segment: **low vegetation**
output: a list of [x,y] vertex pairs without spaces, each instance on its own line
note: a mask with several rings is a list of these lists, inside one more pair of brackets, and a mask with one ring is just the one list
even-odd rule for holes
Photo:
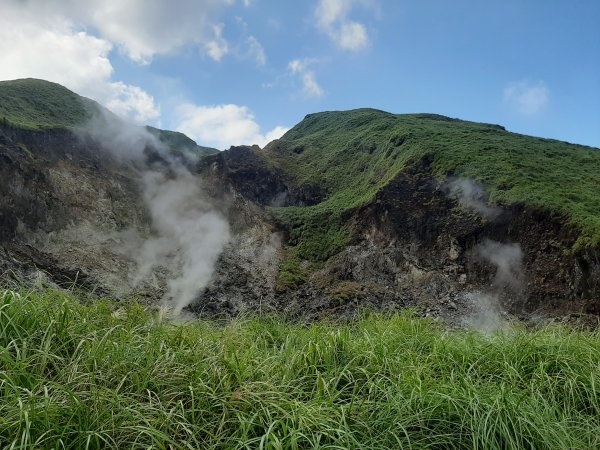
[[219,153],[219,150],[214,148],[201,146],[184,134],[179,132],[158,129],[147,125],[145,128],[149,133],[153,135],[170,149],[185,155],[190,154],[194,154],[198,156],[205,156]]
[[[101,122],[107,120],[121,121],[118,117],[91,99],[81,96],[58,84],[38,79],[28,79],[0,81],[0,126],[6,126],[35,131],[50,129],[76,129],[85,128],[94,117],[99,118]],[[154,136],[175,154],[202,156],[215,154],[220,151],[213,148],[200,146],[194,141],[182,133],[154,128],[148,126],[144,129]]]
[[407,314],[365,315],[351,323],[291,324],[277,318],[242,318],[223,324],[209,322],[171,323],[138,305],[102,301],[87,302],[85,298],[48,289],[28,290],[19,287],[0,291],[0,447],[18,449],[58,448],[79,449],[133,448],[184,449],[236,448],[243,449],[421,449],[588,449],[600,447],[600,333],[553,326],[532,331],[518,328],[496,335],[480,335],[475,332],[449,331],[439,325]]
[[413,114],[397,115],[371,109],[311,114],[277,141],[268,146],[264,154],[271,165],[284,173],[298,186],[318,186],[327,192],[326,200],[313,206],[273,208],[275,215],[290,231],[291,243],[297,246],[299,257],[321,261],[341,250],[351,238],[346,225],[348,219],[357,208],[372,201],[378,192],[410,165],[422,160],[430,161],[433,175],[441,180],[450,174],[469,178],[484,184],[490,195],[490,202],[501,204],[523,203],[557,212],[583,232],[578,246],[597,245],[600,240],[600,197],[596,194],[600,183],[600,149],[511,133],[496,125],[468,122],[431,114]]
[[86,123],[99,106],[96,102],[78,95],[58,84],[38,79],[21,79],[8,81],[0,81],[0,123],[8,124],[22,128],[36,130],[50,128],[71,128]]

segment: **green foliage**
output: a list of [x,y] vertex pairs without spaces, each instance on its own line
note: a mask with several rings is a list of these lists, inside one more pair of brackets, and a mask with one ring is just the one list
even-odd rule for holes
[[297,287],[306,282],[307,276],[307,271],[305,267],[303,267],[302,263],[298,258],[296,254],[292,254],[287,257],[279,267],[278,276],[276,284],[276,290],[279,292],[283,292]]
[[186,153],[192,153],[198,156],[206,156],[219,153],[219,150],[214,148],[200,146],[194,141],[184,134],[179,132],[158,129],[150,126],[146,126],[145,129],[155,136],[171,150]]
[[[79,95],[58,84],[38,79],[21,79],[9,81],[0,81],[0,124],[34,130],[53,128],[77,128],[83,126],[95,115],[102,111],[109,117],[119,120],[118,118],[95,102]],[[191,139],[182,133],[158,129],[147,126],[147,130],[162,142],[172,151],[184,154],[189,153],[199,156],[204,156],[219,153],[217,149],[199,146]]]
[[364,297],[368,293],[364,286],[359,283],[351,281],[342,281],[331,287],[328,291],[330,298],[334,300],[339,304],[345,304],[350,300]]
[[282,263],[280,264],[278,274],[276,285],[276,290],[281,293],[298,287],[306,282],[310,273],[323,268],[323,263],[319,262],[310,262],[300,258],[297,246],[288,249]]
[[487,336],[469,332],[445,331],[431,322],[405,315],[366,315],[352,324],[291,324],[274,318],[238,319],[222,326],[204,321],[176,325],[160,320],[160,316],[135,305],[125,306],[105,301],[84,305],[75,298],[53,290],[28,291],[19,289],[0,291],[0,447],[20,449],[57,448],[106,448],[211,449],[224,448],[305,449],[309,448],[350,449],[454,448],[459,449],[588,449],[600,447],[600,403],[599,399],[600,335],[596,332],[577,331],[557,326],[532,331],[516,328],[503,334]]
[[504,204],[519,203],[545,208],[559,213],[583,231],[580,245],[596,245],[600,240],[600,197],[597,192],[600,181],[600,153],[598,149],[552,140],[526,136],[508,132],[498,125],[468,122],[432,114],[396,115],[372,109],[359,109],[350,111],[313,113],[264,150],[264,155],[271,166],[281,171],[298,186],[319,186],[328,193],[324,201],[313,206],[273,208],[274,214],[289,231],[292,244],[297,245],[300,257],[316,260],[326,259],[344,247],[351,238],[346,221],[356,209],[372,201],[377,193],[409,165],[424,158],[431,160],[435,176],[442,179],[450,173],[482,182],[489,191],[491,202]]
[[5,124],[32,129],[57,128],[72,128],[87,122],[100,105],[91,100],[78,95],[58,84],[38,79],[20,79],[9,81],[0,81],[0,116]]
[[282,222],[287,226],[289,236],[288,240],[289,244],[295,246],[294,251],[299,258],[317,261],[325,260],[342,250],[349,243],[350,234],[344,226],[345,209],[328,209],[328,203],[324,202],[314,207],[297,207],[273,208],[274,213],[278,220]]

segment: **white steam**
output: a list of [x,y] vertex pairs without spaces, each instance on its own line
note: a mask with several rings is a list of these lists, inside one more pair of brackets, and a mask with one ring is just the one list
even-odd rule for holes
[[175,314],[179,314],[183,308],[191,303],[201,289],[205,287],[212,277],[217,260],[223,248],[229,239],[229,227],[227,222],[205,199],[198,179],[184,168],[178,168],[169,174],[149,171],[143,175],[143,195],[151,216],[153,236],[144,242],[138,253],[139,269],[136,279],[141,280],[150,275],[152,270],[168,263],[176,268],[178,275],[168,281],[167,299]]
[[503,317],[504,313],[501,300],[502,296],[518,296],[522,294],[523,288],[523,254],[520,244],[516,243],[506,244],[487,239],[475,248],[477,258],[493,265],[496,271],[489,290],[485,292],[472,292],[465,295],[465,299],[471,308],[471,314],[464,318],[465,325],[483,332],[489,333],[504,329],[508,326],[508,321]]
[[139,162],[143,161],[144,155],[144,151],[147,147],[151,147],[162,153],[167,154],[163,144],[145,128],[128,123],[104,108],[99,108],[85,126],[83,133],[91,138],[98,143],[106,150],[122,162]]
[[461,178],[451,177],[446,180],[442,186],[442,191],[446,193],[449,197],[456,199],[460,205],[467,209],[474,211],[486,218],[492,220],[496,218],[501,212],[500,208],[488,206],[488,196],[483,186],[469,179]]
[[523,285],[523,253],[520,244],[516,243],[506,244],[487,239],[477,247],[477,253],[480,258],[487,262],[491,263],[496,269],[496,273],[493,280],[492,285],[496,290],[507,290],[515,294],[521,292]]
[[[174,315],[180,314],[182,310],[192,302],[213,276],[217,260],[229,238],[229,225],[226,219],[212,206],[202,188],[201,180],[182,164],[183,157],[190,166],[195,162],[195,155],[175,156],[152,134],[145,128],[127,123],[107,111],[101,110],[86,126],[84,133],[112,154],[122,163],[134,163],[129,166],[136,171],[142,197],[150,218],[150,237],[143,238],[138,230],[130,229],[120,233],[122,246],[119,250],[137,263],[137,272],[132,278],[132,288],[151,278],[156,279],[157,272],[167,275],[165,303]],[[151,155],[159,158],[161,165],[153,164],[146,159]]]
[[470,308],[470,312],[463,319],[463,324],[467,327],[481,332],[487,334],[502,330],[507,328],[508,322],[503,316],[503,310],[500,304],[500,300],[497,293],[474,291],[476,292],[470,292],[464,295],[464,299]]

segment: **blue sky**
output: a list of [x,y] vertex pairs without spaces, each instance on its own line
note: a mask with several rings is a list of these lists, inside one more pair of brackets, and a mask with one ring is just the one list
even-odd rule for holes
[[[280,1],[255,0],[213,0],[131,1],[91,0],[82,6],[71,0],[49,0],[43,12],[30,1],[0,0],[6,14],[5,24],[0,18],[0,42],[12,44],[3,51],[12,68],[0,68],[0,79],[34,76],[58,81],[132,119],[186,132],[200,143],[224,148],[231,144],[264,143],[298,122],[307,114],[315,111],[371,107],[397,113],[432,112],[469,120],[502,124],[512,131],[600,147],[600,2],[596,0],[551,1],[335,0]],[[38,30],[54,34],[40,39]]]

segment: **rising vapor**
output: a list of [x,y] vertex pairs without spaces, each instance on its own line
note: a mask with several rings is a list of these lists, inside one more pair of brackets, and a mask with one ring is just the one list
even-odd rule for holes
[[168,274],[167,289],[164,301],[174,315],[178,314],[195,299],[198,294],[210,281],[218,258],[229,239],[229,225],[225,217],[212,206],[202,188],[201,180],[189,170],[195,161],[193,155],[175,155],[151,133],[145,128],[127,123],[108,111],[101,110],[88,123],[84,131],[85,136],[97,142],[121,163],[129,163],[137,173],[140,191],[150,219],[150,236],[144,236],[137,230],[130,229],[120,233],[121,252],[126,251],[136,262],[137,270],[132,279],[132,289],[144,282],[158,270]]
[[151,215],[153,236],[144,241],[138,258],[140,270],[137,279],[143,279],[154,269],[164,265],[168,261],[170,267],[174,267],[178,275],[168,281],[167,301],[173,308],[174,314],[179,314],[184,307],[190,304],[201,289],[205,287],[212,277],[217,260],[223,248],[229,240],[229,225],[223,216],[219,213],[205,200],[199,180],[186,169],[179,167],[169,173],[149,171],[143,175],[143,197]]
[[475,181],[466,178],[449,177],[444,183],[441,188],[446,195],[458,201],[460,205],[467,209],[471,210],[488,219],[493,220],[500,215],[501,209],[497,207],[492,207],[488,206],[488,195],[483,186]]
[[502,243],[488,239],[486,239],[475,248],[476,258],[493,265],[495,272],[490,288],[484,291],[470,292],[465,295],[465,299],[470,306],[471,314],[466,316],[463,321],[467,326],[485,333],[491,333],[506,328],[509,324],[503,316],[502,297],[506,295],[513,296],[518,296],[522,294],[524,287],[523,264],[523,253],[519,243]]

